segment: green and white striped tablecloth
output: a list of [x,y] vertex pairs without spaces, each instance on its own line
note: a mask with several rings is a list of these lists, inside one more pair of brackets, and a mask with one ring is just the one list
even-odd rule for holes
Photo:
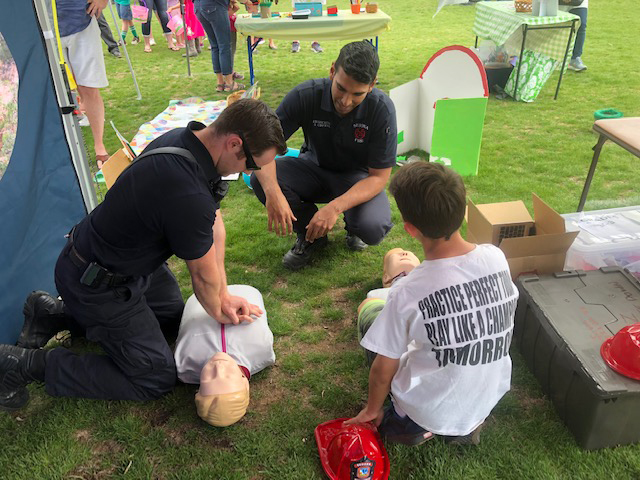
[[[522,40],[522,25],[526,24],[531,26],[568,24],[575,19],[580,19],[576,15],[560,11],[558,16],[549,16],[537,17],[529,13],[516,13],[513,2],[483,1],[476,4],[476,13],[473,31],[478,37],[491,40],[498,45],[506,45],[508,51],[519,52]],[[568,29],[543,29],[539,30],[529,30],[527,34],[526,49],[546,55],[551,58],[562,62],[566,49],[569,33]],[[575,38],[574,34],[570,48],[568,58],[570,58]],[[576,29],[580,26],[578,21]]]

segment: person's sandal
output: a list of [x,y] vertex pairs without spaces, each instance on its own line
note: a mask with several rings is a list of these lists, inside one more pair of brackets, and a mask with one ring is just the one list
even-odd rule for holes
[[225,90],[225,84],[218,84],[216,87],[216,92],[224,92]]
[[224,91],[229,93],[244,89],[245,89],[245,85],[234,81],[231,85],[224,85]]

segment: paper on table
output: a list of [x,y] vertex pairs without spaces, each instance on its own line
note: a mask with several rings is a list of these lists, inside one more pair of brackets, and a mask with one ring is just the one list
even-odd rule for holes
[[640,218],[637,212],[632,211],[628,212],[623,212],[593,215],[586,214],[576,222],[579,228],[587,232],[593,236],[606,241],[614,241],[618,239],[640,238]]

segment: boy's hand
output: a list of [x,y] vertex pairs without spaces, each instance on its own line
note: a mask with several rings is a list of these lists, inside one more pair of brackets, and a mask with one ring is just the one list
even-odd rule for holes
[[344,422],[344,425],[351,425],[355,424],[371,422],[377,427],[379,426],[383,418],[384,413],[383,409],[380,409],[376,412],[370,412],[366,406],[357,416],[350,419]]

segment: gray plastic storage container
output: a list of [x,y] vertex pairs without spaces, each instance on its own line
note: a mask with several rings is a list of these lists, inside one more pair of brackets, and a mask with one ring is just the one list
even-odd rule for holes
[[559,415],[581,447],[588,450],[640,442],[640,382],[616,373],[605,363],[600,354],[601,344],[625,326],[640,322],[640,283],[630,274],[619,267],[608,267],[598,270],[565,272],[544,276],[521,276],[517,282],[520,293],[514,328],[514,339],[526,362],[553,403]]

